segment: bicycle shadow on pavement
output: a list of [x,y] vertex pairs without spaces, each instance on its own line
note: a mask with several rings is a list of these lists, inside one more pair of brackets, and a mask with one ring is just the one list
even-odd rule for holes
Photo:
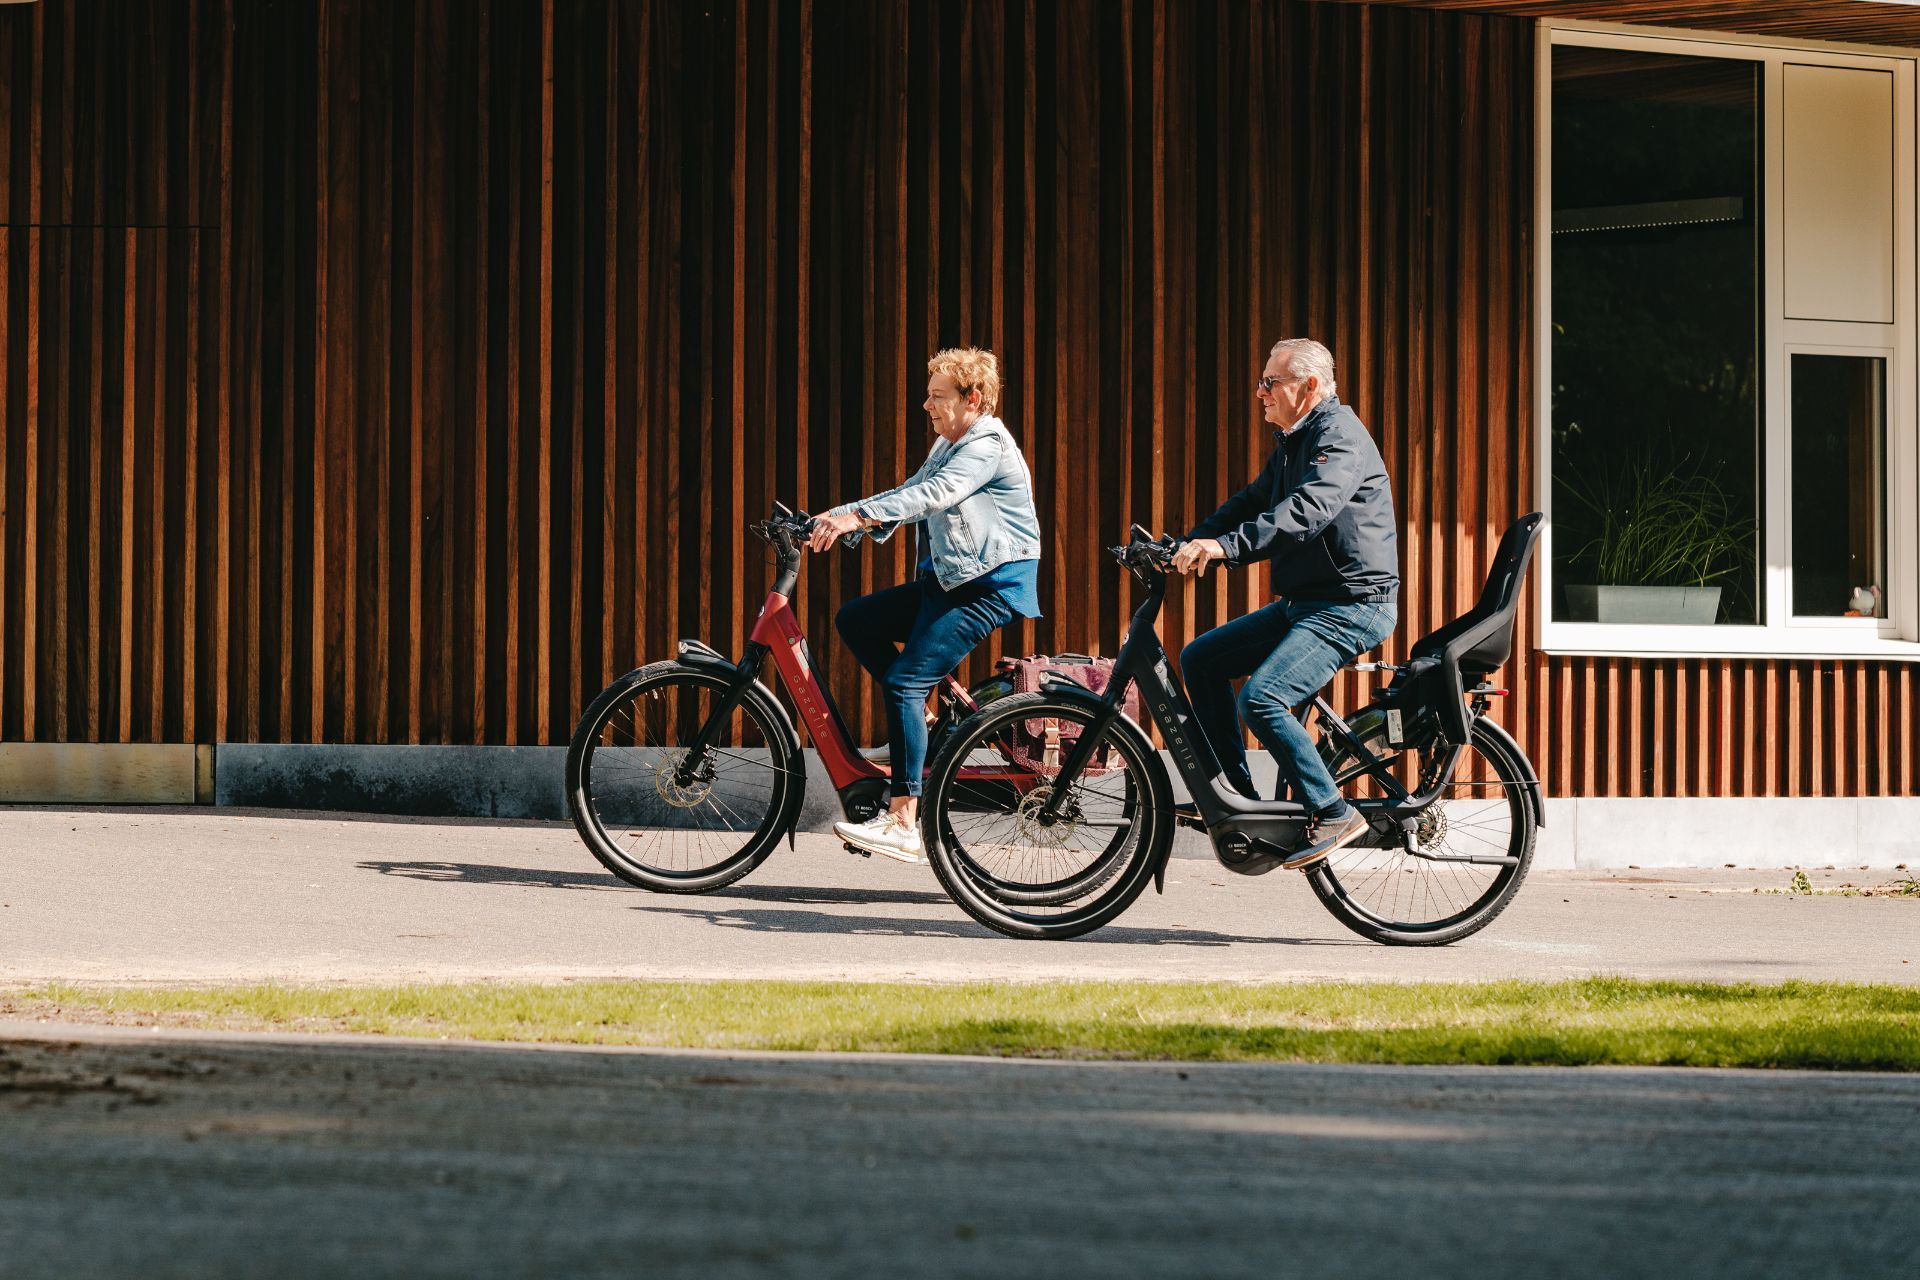
[[[601,891],[645,892],[608,873],[545,870],[507,866],[441,861],[368,861],[357,862],[356,868],[396,877],[434,882],[478,884],[526,888],[548,888]],[[729,900],[739,899],[792,904],[876,904],[931,905],[946,902],[946,896],[935,891],[755,885],[730,887],[713,892],[712,897]]]
[[[635,906],[632,910],[704,919],[717,927],[774,933],[871,935],[976,939],[1031,946],[1018,939],[1007,938],[969,919],[924,919],[836,914],[808,911],[711,908],[676,903]],[[1241,935],[1186,928],[1146,928],[1110,925],[1074,941],[1085,944],[1218,947],[1234,945],[1263,945],[1329,947],[1369,947],[1364,940]],[[858,902],[870,900],[850,895],[845,901]],[[934,901],[946,901],[942,895],[924,895]]]
[[630,888],[612,874],[548,870],[444,861],[386,861],[370,860],[356,863],[356,868],[396,877],[435,882],[481,884],[515,887],[553,888],[599,891]]

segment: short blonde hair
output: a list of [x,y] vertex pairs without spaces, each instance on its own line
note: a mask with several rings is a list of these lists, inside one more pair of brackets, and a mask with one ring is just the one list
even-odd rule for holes
[[929,374],[944,374],[952,379],[963,397],[977,390],[982,394],[981,413],[990,415],[996,411],[1002,383],[997,357],[990,351],[976,348],[963,347],[941,350],[928,360],[927,369]]

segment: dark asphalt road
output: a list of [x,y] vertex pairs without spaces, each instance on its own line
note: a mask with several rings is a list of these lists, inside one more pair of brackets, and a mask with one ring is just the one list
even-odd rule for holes
[[1914,1277],[1913,1213],[1920,1200],[1920,1078],[1748,1072],[1042,1064],[966,1060],[583,1051],[29,1027],[0,1023],[0,1276],[645,1275],[694,1276],[1119,1276],[1722,1277]]

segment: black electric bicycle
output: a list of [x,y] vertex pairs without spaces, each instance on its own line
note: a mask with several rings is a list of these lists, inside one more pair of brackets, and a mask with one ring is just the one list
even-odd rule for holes
[[[1129,684],[1136,687],[1191,795],[1219,862],[1235,873],[1258,876],[1275,868],[1303,837],[1310,814],[1298,803],[1247,799],[1227,783],[1155,630],[1176,543],[1135,527],[1131,543],[1110,552],[1145,588],[1103,697],[1061,678],[1032,693],[1004,697],[970,716],[944,741],[929,771],[921,812],[922,834],[933,866],[949,895],[976,920],[1011,937],[1064,940],[1113,921],[1152,882],[1161,889],[1177,823],[1168,769],[1143,729],[1121,709]],[[1443,945],[1483,929],[1506,907],[1526,874],[1545,813],[1536,772],[1515,740],[1486,715],[1493,699],[1506,694],[1485,679],[1509,658],[1520,591],[1544,517],[1534,512],[1507,530],[1476,607],[1417,642],[1405,664],[1355,663],[1354,670],[1388,670],[1394,677],[1351,722],[1339,716],[1321,693],[1312,700],[1321,728],[1320,751],[1337,785],[1370,824],[1357,841],[1307,869],[1310,885],[1327,910],[1357,934],[1390,945]],[[1018,789],[967,777],[976,758],[1002,758],[1006,741],[1017,738],[1058,744]]]

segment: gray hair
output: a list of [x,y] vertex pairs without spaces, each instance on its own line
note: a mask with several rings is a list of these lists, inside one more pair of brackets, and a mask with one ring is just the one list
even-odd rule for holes
[[1327,395],[1336,394],[1335,367],[1333,355],[1325,345],[1311,338],[1284,338],[1274,343],[1269,356],[1287,354],[1285,368],[1289,375],[1298,378],[1311,376],[1317,379],[1319,393]]

